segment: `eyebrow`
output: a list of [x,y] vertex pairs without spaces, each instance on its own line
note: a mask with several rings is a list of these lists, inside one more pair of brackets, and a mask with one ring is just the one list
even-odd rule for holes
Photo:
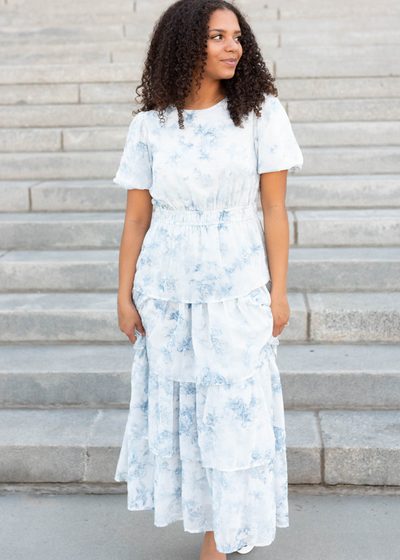
[[[218,31],[224,33],[226,33],[226,30],[220,29],[214,28],[216,29],[212,29],[208,30],[211,32],[212,31]],[[233,32],[235,33],[241,33],[241,30],[237,30],[235,31]]]

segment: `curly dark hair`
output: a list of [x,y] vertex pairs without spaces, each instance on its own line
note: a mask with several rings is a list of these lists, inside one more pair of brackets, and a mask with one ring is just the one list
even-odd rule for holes
[[241,11],[233,3],[223,0],[178,0],[164,11],[156,22],[149,40],[149,46],[142,75],[141,83],[134,91],[142,98],[141,107],[133,115],[143,111],[157,110],[161,123],[165,122],[164,111],[171,105],[176,107],[179,117],[179,128],[183,129],[183,111],[186,98],[190,91],[193,73],[197,63],[201,59],[200,73],[195,82],[199,89],[207,57],[208,22],[213,12],[218,9],[231,11],[237,16],[241,31],[242,55],[237,65],[234,76],[230,79],[221,79],[221,85],[227,98],[227,107],[235,126],[241,126],[243,117],[253,111],[259,117],[264,95],[269,93],[277,97],[278,91],[274,84],[275,79],[267,69],[254,34]]

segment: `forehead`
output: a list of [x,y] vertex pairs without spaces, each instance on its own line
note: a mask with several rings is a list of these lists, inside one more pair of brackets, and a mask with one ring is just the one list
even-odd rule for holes
[[236,15],[230,10],[224,10],[218,9],[212,13],[208,22],[208,27],[210,30],[215,29],[222,29],[230,32],[235,31],[240,31],[240,27]]

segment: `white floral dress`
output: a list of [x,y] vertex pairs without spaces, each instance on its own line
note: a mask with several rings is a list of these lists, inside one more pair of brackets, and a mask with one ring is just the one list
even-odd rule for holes
[[128,189],[148,189],[152,197],[153,215],[138,258],[132,296],[146,332],[144,337],[138,331],[132,368],[130,409],[114,480],[127,482],[129,510],[154,510],[154,525],[161,527],[182,519],[184,530],[190,532],[214,531],[217,548],[221,553],[231,553],[246,545],[265,546],[274,541],[276,528],[289,526],[285,426],[281,384],[276,362],[278,339],[272,335],[273,321],[267,284],[270,279],[263,228],[257,210],[260,174],[288,169],[293,171],[302,167],[303,157],[286,112],[278,98],[268,94],[264,99],[261,118],[251,112],[244,120],[242,127],[236,127],[230,117],[226,98],[210,108],[184,111],[184,129],[179,129],[177,110],[172,106],[165,112],[165,122],[161,124],[156,111],[140,112],[132,119],[121,161],[114,182]]

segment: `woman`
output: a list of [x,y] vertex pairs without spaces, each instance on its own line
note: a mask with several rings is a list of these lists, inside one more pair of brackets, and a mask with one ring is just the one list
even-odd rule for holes
[[[287,171],[302,168],[303,159],[288,118],[247,21],[235,6],[223,0],[178,0],[163,13],[153,31],[142,78],[142,107],[131,123],[121,162],[114,181],[128,190],[126,216],[120,251],[120,279],[118,297],[119,327],[134,345],[130,410],[114,480],[127,481],[129,510],[154,509],[154,524],[161,527],[182,519],[185,532],[205,532],[200,560],[226,559],[226,554],[272,543],[277,527],[288,527],[287,475],[284,415],[280,378],[275,361],[279,335],[288,323],[289,309],[286,292],[289,234],[285,198]],[[265,231],[257,214],[257,197],[260,192]],[[271,280],[271,293],[266,285]]]

